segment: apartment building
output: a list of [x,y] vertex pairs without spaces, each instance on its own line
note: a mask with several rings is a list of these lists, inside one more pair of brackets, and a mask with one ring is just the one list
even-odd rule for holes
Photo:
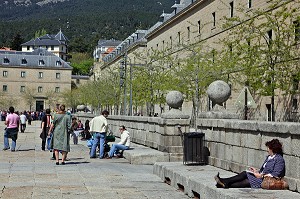
[[56,104],[61,104],[61,94],[62,92],[71,90],[71,78],[72,68],[69,64],[59,57],[43,48],[35,48],[32,52],[10,51],[0,51],[0,86],[1,98],[0,109],[6,109],[10,106],[14,106],[16,110],[22,111],[27,110],[34,110],[39,111],[49,107],[54,108]]
[[22,52],[31,52],[35,50],[37,48],[44,48],[50,52],[56,55],[62,59],[66,61],[68,60],[68,40],[61,30],[56,34],[47,34],[43,36],[36,38],[22,44],[21,43],[22,48]]
[[[129,60],[134,60],[135,64],[142,64],[151,60],[142,60],[135,55],[143,51],[147,58],[159,51],[163,53],[165,57],[170,57],[171,63],[162,61],[162,67],[184,67],[191,57],[200,62],[200,68],[191,75],[198,74],[194,79],[202,78],[201,74],[209,76],[216,71],[214,78],[219,78],[228,82],[232,89],[232,96],[223,106],[229,111],[243,116],[246,109],[249,119],[276,121],[295,121],[299,118],[298,109],[299,100],[298,89],[299,79],[297,71],[300,63],[294,62],[290,65],[283,64],[297,59],[300,30],[299,13],[299,1],[292,1],[264,0],[260,1],[244,0],[217,0],[213,1],[205,0],[182,0],[174,2],[172,13],[163,13],[159,22],[146,31],[141,39],[147,47],[132,48],[134,44],[128,45],[128,39],[124,40],[121,46],[103,58],[103,63],[98,67],[101,71],[97,74],[105,74],[106,68],[117,68],[125,57],[129,57]],[[250,60],[247,56],[241,57],[241,51],[246,55],[245,47],[254,50],[258,54],[263,54],[259,60],[253,60],[258,67],[261,61],[261,69],[251,67],[251,63],[245,63]],[[248,110],[241,106],[237,106],[237,101],[242,99],[245,92],[246,85],[252,94],[255,102],[255,106],[248,105]],[[212,110],[212,103],[202,90],[202,95],[198,97],[200,102],[199,111],[203,112]],[[182,109],[188,114],[193,114],[192,102],[185,102]],[[256,85],[248,81],[252,71],[258,72]],[[274,84],[273,91],[266,91],[265,87],[270,87]],[[276,63],[272,66],[265,67],[268,59],[270,63]],[[238,72],[239,68],[234,64],[241,64],[244,68]],[[281,42],[278,48],[274,48],[275,44]],[[293,52],[287,56],[283,51]],[[276,57],[269,53],[276,51]],[[281,36],[287,39],[280,41]],[[244,70],[243,76],[238,74]],[[178,91],[183,87],[178,85]],[[286,81],[284,84],[278,80]]]

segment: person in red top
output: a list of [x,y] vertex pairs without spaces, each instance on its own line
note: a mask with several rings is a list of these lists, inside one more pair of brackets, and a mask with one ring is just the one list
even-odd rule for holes
[[4,134],[4,146],[3,150],[6,150],[10,149],[8,138],[10,138],[12,139],[12,143],[11,146],[12,146],[11,150],[12,152],[15,151],[16,146],[16,142],[18,135],[19,128],[20,118],[17,114],[14,113],[14,107],[9,107],[9,113],[6,118],[5,123],[5,124],[7,127]]

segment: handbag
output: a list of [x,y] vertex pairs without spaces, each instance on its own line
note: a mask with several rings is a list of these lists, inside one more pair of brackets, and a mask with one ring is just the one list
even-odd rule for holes
[[106,136],[106,141],[109,142],[114,142],[115,140],[115,134],[114,136],[112,132],[110,133]]
[[276,190],[288,189],[289,186],[287,182],[284,178],[276,177],[271,177],[267,176],[265,177],[264,177],[263,181],[261,185],[261,186],[263,189]]

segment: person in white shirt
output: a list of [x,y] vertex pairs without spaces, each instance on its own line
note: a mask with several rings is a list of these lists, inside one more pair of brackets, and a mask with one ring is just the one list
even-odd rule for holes
[[20,116],[20,129],[21,133],[24,133],[26,128],[26,124],[27,118],[25,114],[26,114],[26,111],[24,111]]
[[108,155],[107,159],[111,159],[114,155],[115,153],[118,154],[119,152],[119,150],[128,150],[130,146],[130,135],[128,131],[126,130],[125,126],[121,125],[119,129],[121,134],[121,141],[119,143],[115,144],[113,144],[109,152],[109,157]]
[[99,157],[101,160],[104,156],[104,144],[106,136],[108,129],[107,116],[108,118],[109,113],[107,110],[103,110],[105,111],[102,111],[102,115],[95,117],[91,120],[90,125],[90,132],[94,133],[93,136],[93,144],[90,153],[90,158],[96,158],[96,150],[99,143],[100,141],[100,148]]

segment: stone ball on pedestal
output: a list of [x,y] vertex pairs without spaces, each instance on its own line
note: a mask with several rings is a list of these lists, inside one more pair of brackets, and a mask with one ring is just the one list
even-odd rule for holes
[[172,108],[178,109],[179,108],[182,106],[184,98],[183,97],[182,93],[178,91],[171,91],[167,94],[166,99],[166,101],[168,105]]
[[225,82],[221,80],[217,80],[217,81],[212,82],[209,86],[207,90],[208,97],[214,102],[217,104],[221,105],[223,103],[227,101],[231,94],[231,89],[229,85]]

